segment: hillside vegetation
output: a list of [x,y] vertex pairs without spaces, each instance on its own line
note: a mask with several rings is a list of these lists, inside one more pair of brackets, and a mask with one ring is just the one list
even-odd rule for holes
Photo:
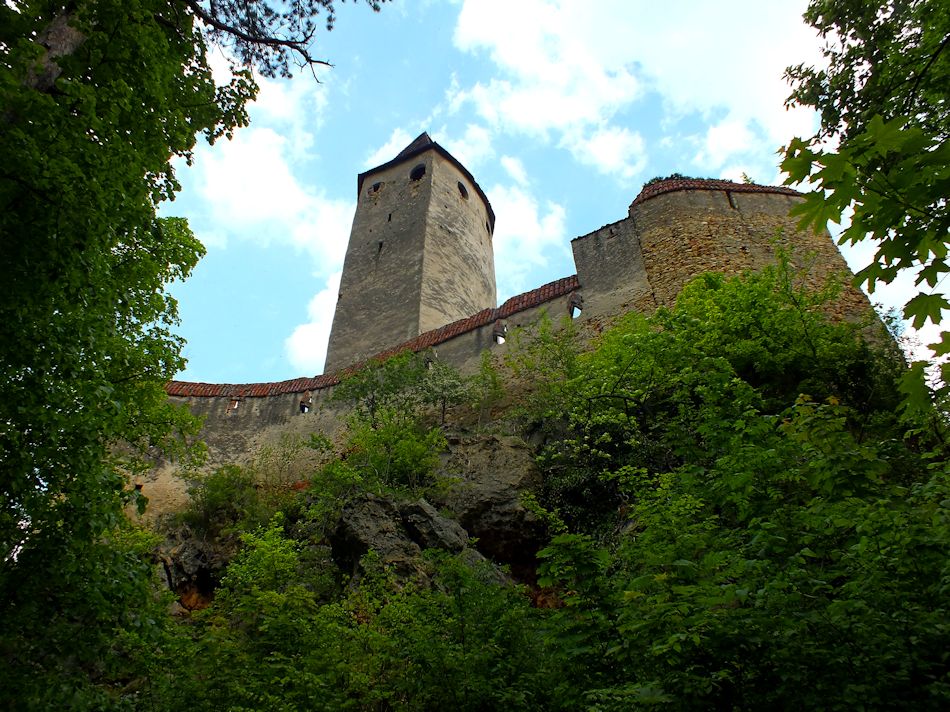
[[[901,359],[860,339],[856,327],[826,321],[821,304],[834,295],[799,293],[783,266],[741,280],[706,274],[686,287],[675,308],[647,318],[631,314],[581,354],[569,330],[542,329],[509,365],[528,392],[517,409],[489,426],[516,429],[536,442],[542,483],[524,499],[547,525],[549,541],[536,556],[537,569],[517,582],[472,552],[428,551],[413,576],[388,568],[370,551],[351,580],[332,559],[327,541],[346,502],[367,493],[386,501],[415,500],[439,488],[438,455],[445,447],[444,407],[463,400],[466,382],[443,367],[426,369],[407,356],[356,377],[341,392],[356,405],[343,455],[330,454],[305,488],[264,487],[247,471],[232,466],[204,480],[182,520],[196,535],[230,543],[236,553],[223,573],[210,607],[175,618],[157,588],[100,628],[96,642],[55,660],[38,658],[0,673],[6,694],[35,709],[70,699],[73,708],[316,710],[544,709],[838,709],[946,709],[950,698],[948,615],[950,515],[945,410],[901,410]],[[147,567],[155,541],[142,532],[121,529],[114,545]],[[477,380],[477,407],[498,394],[498,375],[487,361]],[[308,447],[328,448],[318,437]]]

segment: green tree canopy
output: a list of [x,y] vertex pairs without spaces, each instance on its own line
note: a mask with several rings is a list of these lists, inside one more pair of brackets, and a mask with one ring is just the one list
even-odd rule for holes
[[[826,41],[823,52],[828,68],[791,67],[787,75],[795,89],[788,103],[817,109],[822,123],[816,136],[789,142],[782,165],[792,183],[809,182],[816,187],[799,210],[804,222],[823,230],[829,219],[838,223],[849,209],[854,211],[849,225],[841,235],[840,242],[853,244],[869,239],[878,246],[872,263],[857,275],[873,292],[876,282],[890,283],[902,270],[916,270],[920,292],[905,305],[904,313],[918,328],[928,320],[938,324],[950,303],[940,293],[932,293],[950,270],[946,252],[950,239],[950,214],[946,198],[950,193],[950,47],[950,17],[944,0],[880,0],[876,3],[852,0],[812,0],[805,17]],[[946,336],[938,352],[950,351]]]
[[[246,105],[257,93],[251,67],[267,75],[288,73],[291,60],[306,64],[318,9],[333,17],[331,0],[292,3],[170,0],[84,0],[62,3],[39,0],[11,0],[0,4],[0,259],[4,272],[0,285],[0,649],[4,696],[38,707],[46,693],[59,700],[69,697],[59,687],[45,684],[46,674],[80,681],[93,674],[102,634],[130,622],[122,603],[143,594],[143,570],[130,562],[134,550],[110,548],[107,537],[121,522],[128,472],[195,427],[190,416],[169,406],[162,386],[183,366],[175,302],[164,290],[169,281],[186,278],[204,251],[183,220],[157,218],[157,206],[178,190],[172,159],[190,160],[198,136],[214,141],[247,122]],[[208,42],[229,39],[234,52],[234,70],[228,82],[216,84],[207,61]]]

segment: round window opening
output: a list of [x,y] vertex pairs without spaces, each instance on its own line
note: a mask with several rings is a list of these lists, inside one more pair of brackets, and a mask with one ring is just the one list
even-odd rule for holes
[[426,168],[424,164],[419,164],[412,169],[410,173],[410,179],[414,181],[418,181],[424,176],[426,172]]
[[460,182],[458,182],[458,189],[460,194],[463,199],[467,200],[469,196],[468,192],[465,186]]

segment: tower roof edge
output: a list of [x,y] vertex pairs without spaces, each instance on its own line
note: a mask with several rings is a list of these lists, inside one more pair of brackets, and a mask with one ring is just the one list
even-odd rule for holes
[[393,159],[359,174],[358,178],[357,195],[361,194],[364,181],[369,176],[407,161],[430,150],[434,150],[440,155],[455,166],[471,183],[486,207],[492,232],[494,231],[495,221],[495,215],[487,196],[469,170],[457,159],[442,146],[431,138],[427,132],[423,132],[401,151]]

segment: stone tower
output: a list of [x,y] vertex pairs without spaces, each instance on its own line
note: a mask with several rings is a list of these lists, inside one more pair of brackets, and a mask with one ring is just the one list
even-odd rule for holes
[[325,372],[331,373],[436,328],[496,305],[492,236],[495,218],[489,201],[468,170],[444,148],[423,133],[392,160],[359,175],[357,206],[346,253],[340,289],[329,340]]

